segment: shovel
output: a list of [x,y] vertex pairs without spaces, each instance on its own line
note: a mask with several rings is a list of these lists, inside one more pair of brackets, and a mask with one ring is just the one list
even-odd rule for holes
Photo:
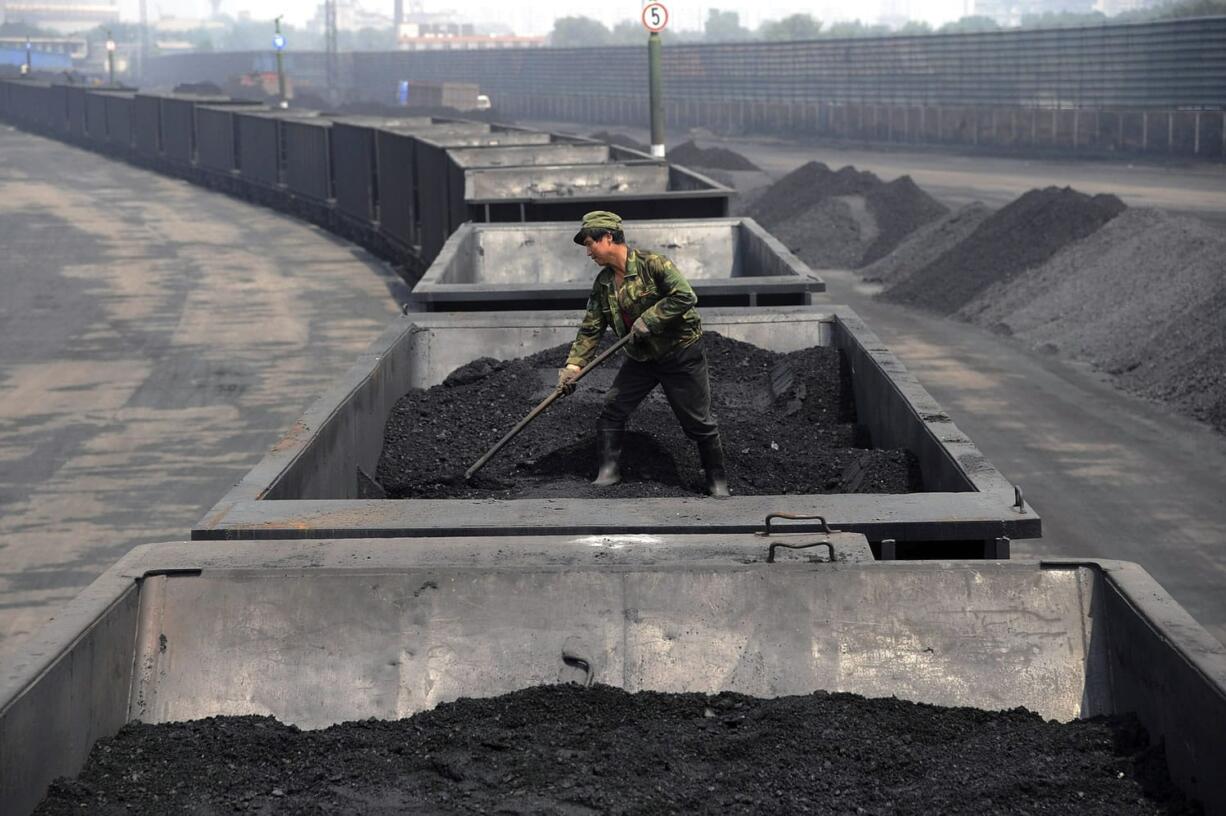
[[[554,391],[537,405],[486,453],[464,473],[465,480],[469,480],[505,446],[529,424],[549,407],[554,402],[567,393],[560,384]],[[578,372],[570,382],[572,386],[628,343],[635,336],[630,331]]]

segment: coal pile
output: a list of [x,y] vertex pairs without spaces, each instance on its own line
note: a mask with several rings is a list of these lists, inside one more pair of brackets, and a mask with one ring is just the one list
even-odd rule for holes
[[868,264],[886,256],[906,238],[918,229],[947,215],[949,210],[925,192],[908,176],[902,176],[891,182],[876,185],[865,194],[866,204],[876,223],[877,233],[875,239],[867,248],[857,266]]
[[223,89],[214,83],[206,81],[194,83],[180,83],[174,87],[172,93],[176,94],[195,95],[218,96],[224,93]]
[[957,311],[990,286],[1007,282],[1024,271],[1045,262],[1061,249],[1092,234],[1126,209],[1123,201],[1112,195],[1089,196],[1068,188],[1049,187],[1041,190],[1031,190],[984,220],[970,236],[923,268],[882,293],[882,298],[947,314]]
[[1118,385],[1143,396],[1165,402],[1226,432],[1226,273],[1226,235],[1192,217],[1145,209],[1129,209],[1088,237],[1063,249],[1043,264],[1009,280],[987,288],[956,315],[1040,349],[1090,363],[1115,376]]
[[[622,355],[617,356],[583,379],[575,393],[556,402],[467,484],[461,474],[551,391],[570,346],[566,343],[528,357],[507,361],[479,359],[453,372],[440,386],[412,390],[399,400],[388,418],[376,478],[390,498],[662,497],[703,494],[696,446],[685,437],[658,387],[631,418],[622,457],[623,483],[608,489],[590,486],[596,467],[595,422]],[[867,436],[857,424],[848,368],[838,350],[818,346],[782,355],[706,331],[703,339],[711,370],[713,407],[720,424],[733,494],[746,495],[834,493],[903,493],[921,490],[917,462],[909,451],[869,449]]]
[[891,285],[900,281],[926,266],[970,236],[992,212],[987,206],[979,202],[973,202],[919,228],[906,237],[890,254],[864,267],[860,273],[863,280]]
[[819,268],[857,268],[886,256],[902,241],[920,227],[944,216],[949,210],[919,188],[908,175],[886,183],[872,173],[847,166],[835,172],[821,162],[810,162],[782,178],[756,198],[746,210],[809,265]]
[[306,733],[264,717],[226,717],[158,725],[128,724],[114,737],[98,741],[78,779],[54,782],[37,815],[194,813],[397,814],[403,813],[620,814],[688,813],[951,814],[1027,813],[1117,816],[1196,813],[1170,785],[1161,748],[1150,748],[1134,717],[1056,724],[1023,709],[995,712],[826,693],[763,700],[735,694],[669,694],[572,685],[536,687],[488,699],[462,699],[403,720],[352,722]]
[[862,195],[881,182],[875,174],[846,166],[837,171],[832,170],[822,162],[812,161],[798,168],[775,182],[757,201],[752,214],[761,223],[769,228],[796,215],[800,211],[831,197],[854,195]]
[[672,162],[682,165],[730,171],[757,171],[761,169],[740,153],[721,147],[701,148],[692,139],[668,150],[668,159]]
[[646,153],[650,153],[650,145],[644,144],[625,134],[601,130],[591,134],[590,138],[604,143],[626,147]]

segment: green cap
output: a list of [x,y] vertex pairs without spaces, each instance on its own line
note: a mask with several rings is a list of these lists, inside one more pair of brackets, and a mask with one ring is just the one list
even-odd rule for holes
[[583,217],[579,232],[577,232],[573,239],[576,244],[582,245],[584,240],[584,230],[591,229],[621,230],[622,218],[614,213],[607,211],[593,211],[586,213]]

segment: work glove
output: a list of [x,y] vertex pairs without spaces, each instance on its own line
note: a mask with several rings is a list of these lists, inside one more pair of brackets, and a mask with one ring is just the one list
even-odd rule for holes
[[638,317],[634,322],[631,328],[635,342],[643,341],[652,334],[651,330],[642,317]]
[[578,366],[568,365],[558,370],[558,383],[557,388],[567,395],[573,392],[575,385],[574,380],[579,374],[581,369]]

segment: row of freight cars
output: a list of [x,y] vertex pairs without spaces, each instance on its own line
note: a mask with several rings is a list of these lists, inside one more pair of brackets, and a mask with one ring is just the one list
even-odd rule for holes
[[146,93],[130,89],[93,88],[28,80],[0,81],[0,116],[21,126],[299,214],[364,245],[419,275],[461,223],[572,220],[601,203],[629,218],[698,218],[726,216],[731,191],[706,177],[633,150],[574,137],[509,126],[427,116],[393,118],[331,115],[314,111],[271,109],[257,103],[218,96]]
[[[1134,711],[1164,751],[1174,781],[1211,813],[1226,813],[1226,651],[1136,566],[1101,560],[1009,561],[1009,540],[1041,535],[1039,516],[851,309],[808,302],[822,281],[753,221],[726,217],[727,191],[714,187],[672,190],[673,175],[699,185],[702,177],[605,145],[519,129],[443,120],[337,118],[269,110],[226,100],[48,88],[32,83],[4,83],[0,112],[26,127],[87,144],[306,216],[369,242],[372,234],[419,265],[412,312],[397,318],[348,371],[191,530],[192,541],[139,547],[99,578],[0,670],[0,811],[27,814],[56,776],[76,774],[94,742],[133,720],[158,723],[220,715],[264,714],[308,729],[353,719],[402,717],[461,696],[486,696],[557,681],[604,682],[627,688],[772,696],[824,689],[994,709],[1024,706],[1056,720]],[[438,384],[453,370],[495,350],[503,358],[530,354],[571,340],[591,271],[568,240],[579,212],[606,207],[628,214],[630,237],[669,253],[695,282],[707,328],[775,352],[834,346],[846,360],[860,423],[873,444],[914,453],[924,489],[917,493],[631,499],[387,500],[372,480],[391,408],[406,390]]]

